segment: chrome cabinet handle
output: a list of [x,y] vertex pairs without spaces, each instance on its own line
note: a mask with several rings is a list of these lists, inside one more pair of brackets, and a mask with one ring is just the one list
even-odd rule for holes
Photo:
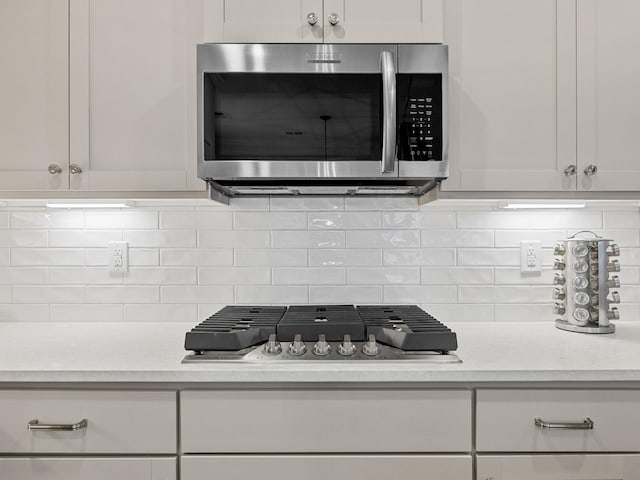
[[567,176],[571,176],[576,175],[577,171],[577,169],[575,165],[570,165],[564,170],[564,174]]
[[82,173],[82,168],[76,164],[72,164],[69,166],[69,170],[72,175],[76,175]]
[[57,175],[61,173],[62,172],[62,168],[59,165],[55,164],[50,164],[48,167],[48,172],[52,175]]
[[79,422],[72,424],[41,424],[38,419],[33,419],[28,422],[28,430],[31,431],[39,430],[56,431],[76,431],[86,429],[88,425],[88,420],[85,418]]
[[542,429],[551,429],[574,430],[594,430],[594,422],[590,418],[586,417],[582,423],[558,423],[546,422],[537,416],[534,420],[536,426]]
[[390,173],[394,171],[396,136],[396,85],[395,81],[396,73],[393,55],[390,51],[382,51],[380,55],[380,63],[383,85],[383,135],[382,158],[381,173]]
[[337,25],[339,23],[340,19],[338,14],[336,13],[331,13],[328,17],[328,22],[333,26]]
[[598,169],[596,165],[591,164],[586,167],[584,171],[584,174],[590,176],[597,174]]
[[312,26],[316,24],[318,22],[318,18],[315,12],[312,12],[308,14],[306,18],[308,24]]

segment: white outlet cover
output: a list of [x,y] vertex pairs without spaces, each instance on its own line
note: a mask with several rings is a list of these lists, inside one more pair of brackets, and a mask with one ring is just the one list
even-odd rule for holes
[[128,242],[124,241],[114,241],[112,242],[108,242],[108,251],[109,273],[124,273],[128,272]]
[[541,241],[537,240],[523,240],[521,243],[520,255],[521,261],[520,263],[521,273],[533,274],[537,274],[541,273],[542,265],[542,258]]

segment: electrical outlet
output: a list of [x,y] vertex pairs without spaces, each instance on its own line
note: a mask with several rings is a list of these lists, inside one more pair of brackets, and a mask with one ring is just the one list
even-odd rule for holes
[[521,241],[521,273],[540,273],[541,271],[542,254],[541,247],[541,241],[536,240],[534,241]]
[[108,242],[109,270],[112,273],[124,273],[128,271],[128,242],[117,241],[117,242]]

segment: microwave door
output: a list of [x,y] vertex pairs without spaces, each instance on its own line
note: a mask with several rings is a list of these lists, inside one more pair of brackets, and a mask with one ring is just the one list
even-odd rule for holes
[[[263,71],[203,71],[202,84],[205,99],[201,102],[204,125],[202,130],[205,177],[223,180],[252,179],[283,179],[344,178],[377,179],[399,176],[396,155],[396,62],[394,46],[342,46],[320,45],[312,48],[333,48],[331,55],[307,50],[297,56],[306,60],[303,67],[279,68],[272,62],[266,62]],[[319,63],[325,58],[340,58],[342,63]],[[298,46],[273,46],[291,49],[288,58],[294,56]],[[264,45],[267,55],[271,46]],[[299,46],[305,50],[311,46]]]

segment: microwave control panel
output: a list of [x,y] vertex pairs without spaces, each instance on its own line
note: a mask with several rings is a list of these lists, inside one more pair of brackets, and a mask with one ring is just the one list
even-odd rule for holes
[[397,74],[398,159],[405,161],[442,161],[443,132],[442,123],[442,74]]

